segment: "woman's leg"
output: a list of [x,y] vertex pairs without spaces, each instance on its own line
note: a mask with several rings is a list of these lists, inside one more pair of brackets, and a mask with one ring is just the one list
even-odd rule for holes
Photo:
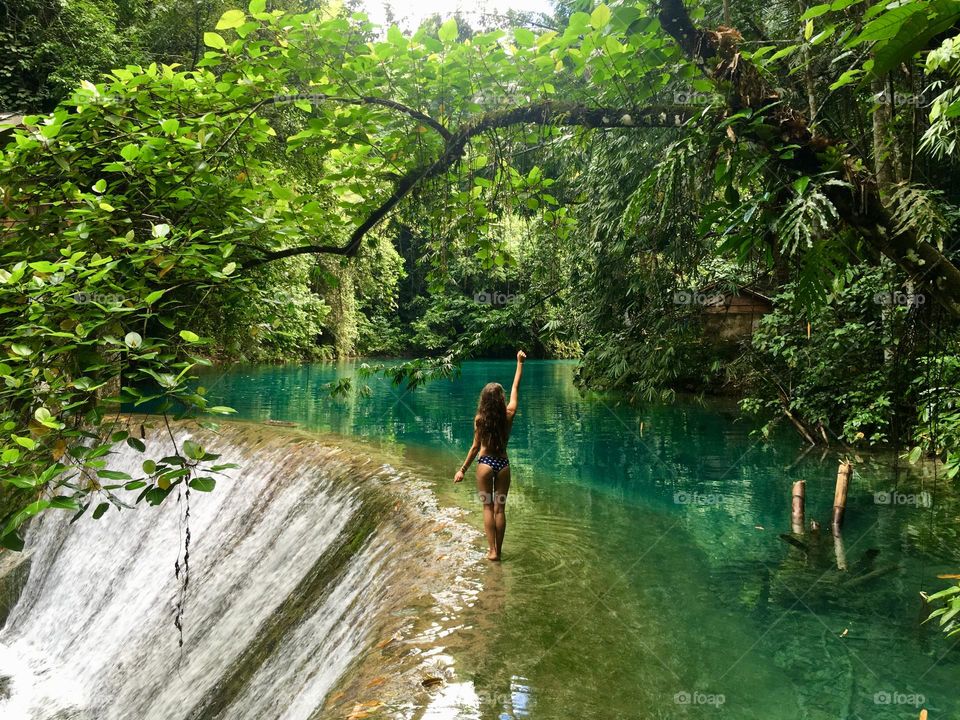
[[494,469],[485,464],[478,463],[476,473],[478,497],[483,504],[484,528],[488,543],[488,559],[495,560],[499,558],[499,553],[497,549],[497,535],[494,510]]
[[511,470],[509,465],[498,472],[495,480],[494,499],[494,521],[496,529],[496,554],[498,558],[501,553],[506,527],[505,506],[510,485],[511,479]]

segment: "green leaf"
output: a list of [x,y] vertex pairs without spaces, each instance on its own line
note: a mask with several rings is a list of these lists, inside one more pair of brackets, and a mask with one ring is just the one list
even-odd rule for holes
[[591,16],[585,12],[579,11],[572,14],[569,19],[568,24],[569,30],[579,33],[586,29],[591,20]]
[[846,85],[853,83],[862,75],[862,70],[856,69],[846,70],[834,83],[829,86],[829,90],[835,90]]
[[185,440],[182,447],[183,453],[189,458],[195,460],[199,460],[203,458],[204,452],[201,446],[193,440]]
[[108,502],[101,502],[95,509],[92,515],[93,519],[100,519],[106,512],[110,506]]
[[788,56],[794,52],[799,46],[795,44],[783,48],[772,55],[767,62],[775,62],[780,59]]
[[518,47],[525,48],[533,46],[536,40],[535,34],[527,28],[515,28],[513,32],[515,41]]
[[29,518],[50,507],[50,501],[41,499],[31,503],[16,513],[8,522],[3,531],[4,536],[17,529]]
[[215,27],[216,30],[232,29],[241,26],[246,20],[246,15],[241,9],[232,9],[223,13]]
[[215,479],[207,477],[199,477],[189,481],[189,486],[193,489],[203,492],[211,492],[215,487],[216,483]]
[[128,473],[121,471],[116,471],[103,469],[97,471],[97,475],[101,478],[109,480],[116,480],[127,481],[133,479]]
[[826,3],[824,4],[816,5],[809,8],[801,15],[800,20],[802,22],[824,15],[832,9],[830,3]]
[[93,191],[101,195],[105,190],[108,185],[104,179],[99,179],[92,187]]
[[459,29],[455,18],[450,18],[441,25],[438,31],[438,38],[445,44],[450,44],[456,40],[459,34]]
[[610,20],[611,16],[611,11],[604,3],[596,7],[590,16],[590,26],[597,30],[606,27]]
[[266,5],[266,0],[250,0],[248,7],[248,10],[252,16],[253,15],[264,12]]
[[228,415],[229,414],[236,413],[236,410],[233,408],[225,406],[215,406],[208,408],[208,413]]
[[16,531],[0,536],[0,546],[13,551],[18,552],[22,551],[24,547],[24,540]]
[[[926,47],[930,39],[951,28],[960,18],[960,3],[956,0],[934,0],[928,3],[912,3],[912,6],[918,6],[923,10],[906,14],[901,17],[897,12],[906,8],[897,8],[879,16],[868,24],[863,33],[850,44],[861,42],[864,35],[870,35],[874,41],[874,61],[870,70],[874,76],[881,76],[903,63],[907,62]],[[889,16],[894,16],[892,26],[884,22]],[[875,24],[880,27],[871,28]],[[895,29],[890,35],[891,28]]]
[[204,44],[209,47],[216,49],[222,49],[226,47],[226,43],[223,37],[217,33],[211,32],[205,32],[203,36]]
[[134,349],[139,348],[142,344],[142,337],[139,333],[135,332],[128,332],[124,338],[124,342],[129,348]]
[[54,509],[62,509],[75,511],[80,509],[80,505],[76,498],[64,496],[58,496],[51,499],[49,508]]
[[30,438],[13,434],[11,437],[15,442],[28,450],[34,450],[36,447],[36,442]]
[[181,330],[178,335],[184,340],[191,343],[195,343],[200,341],[200,337],[195,333],[191,331],[187,330]]
[[139,146],[134,144],[127,144],[121,149],[120,154],[123,158],[129,162],[136,160],[140,155],[141,150]]
[[144,299],[144,303],[147,305],[151,305],[163,296],[167,289],[163,289],[149,293]]
[[172,118],[161,121],[161,129],[166,133],[171,134],[175,134],[179,128],[180,124],[177,119]]

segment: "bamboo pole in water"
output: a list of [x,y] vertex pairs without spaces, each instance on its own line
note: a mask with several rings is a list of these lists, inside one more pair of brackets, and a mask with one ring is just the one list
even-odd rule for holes
[[833,536],[834,538],[834,547],[837,566],[838,570],[842,571],[846,571],[848,568],[842,536],[838,528],[834,528]]
[[846,505],[849,484],[852,473],[852,464],[848,461],[841,461],[838,470],[836,481],[833,511],[831,527],[834,538],[834,547],[837,566],[838,570],[846,571],[848,567],[845,552],[841,531]]
[[843,522],[847,498],[849,484],[852,473],[852,464],[848,461],[841,461],[838,470],[836,481],[834,502],[833,506],[832,529],[834,535],[838,536]]
[[800,536],[804,533],[805,517],[805,480],[798,480],[793,484],[791,506],[791,518],[792,532]]

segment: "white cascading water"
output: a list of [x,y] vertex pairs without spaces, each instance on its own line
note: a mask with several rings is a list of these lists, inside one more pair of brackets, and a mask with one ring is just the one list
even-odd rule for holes
[[[6,691],[0,694],[0,717],[4,720],[170,720],[204,718],[303,720],[316,716],[332,686],[369,643],[372,623],[387,584],[393,543],[379,531],[362,533],[365,502],[360,482],[390,469],[357,463],[329,448],[318,458],[314,442],[304,447],[288,439],[251,443],[245,431],[233,429],[210,442],[223,461],[240,464],[209,493],[190,493],[190,578],[183,618],[183,649],[173,622],[179,594],[173,566],[184,541],[183,508],[172,495],[158,508],[141,505],[134,510],[110,510],[98,521],[86,516],[70,525],[70,513],[49,512],[31,527],[27,542],[32,564],[25,588],[0,634],[0,681],[6,676]],[[111,467],[138,476],[143,455],[127,447],[111,460]],[[180,428],[177,439],[179,444],[190,435]],[[344,550],[360,531],[360,542]]]

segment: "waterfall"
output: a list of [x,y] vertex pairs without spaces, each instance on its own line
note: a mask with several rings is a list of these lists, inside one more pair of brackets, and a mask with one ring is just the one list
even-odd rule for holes
[[[178,444],[190,437],[222,454],[221,462],[237,463],[210,493],[190,492],[190,579],[183,617],[183,648],[173,622],[179,593],[173,565],[183,547],[185,498],[172,495],[160,506],[118,511],[112,507],[99,521],[86,516],[71,525],[69,513],[47,512],[32,525],[26,539],[31,571],[0,635],[0,716],[6,720],[213,720],[305,720],[318,715],[331,689],[370,644],[380,615],[405,589],[399,578],[397,504],[386,487],[397,471],[292,433],[276,432],[254,425],[226,424],[217,435],[175,426]],[[144,455],[126,446],[111,457],[110,467],[138,476]]]

